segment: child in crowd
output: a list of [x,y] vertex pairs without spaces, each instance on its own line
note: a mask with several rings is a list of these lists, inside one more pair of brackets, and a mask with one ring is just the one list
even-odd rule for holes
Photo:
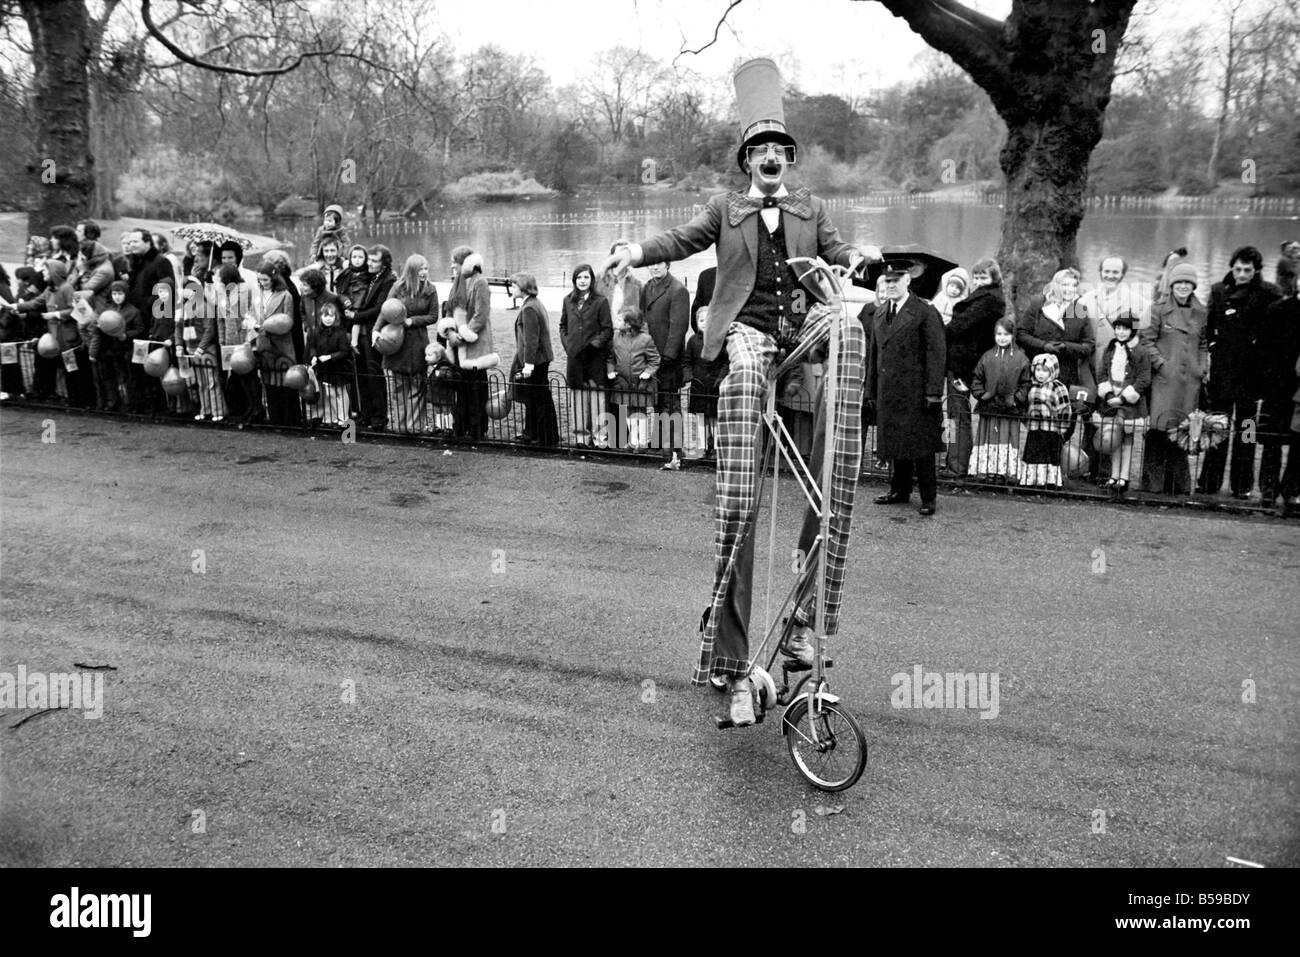
[[1059,379],[1060,366],[1056,355],[1042,352],[1031,361],[1032,383],[1028,391],[1027,424],[1028,435],[1019,470],[1019,483],[1023,486],[1048,487],[1060,488],[1062,484],[1060,464],[1063,438],[1071,428],[1071,404],[1068,389]]
[[934,298],[931,303],[940,314],[943,323],[946,327],[952,320],[954,306],[968,297],[971,285],[970,275],[963,268],[957,267],[944,274],[941,280],[940,291]]
[[89,353],[97,368],[98,405],[101,410],[113,412],[121,409],[124,395],[128,409],[134,409],[136,401],[130,374],[131,340],[144,337],[145,326],[139,310],[128,302],[129,286],[125,280],[115,280],[109,286],[109,309],[118,313],[123,321],[121,330],[115,334],[106,333],[98,323],[89,328]]
[[313,237],[308,262],[315,262],[321,258],[321,246],[326,238],[332,238],[337,244],[337,248],[341,250],[350,246],[348,235],[343,226],[343,210],[341,206],[336,204],[330,204],[324,211],[322,225],[318,227]]
[[1135,438],[1139,432],[1145,432],[1147,421],[1147,405],[1145,395],[1152,382],[1150,355],[1146,348],[1138,343],[1134,335],[1135,318],[1131,314],[1123,313],[1112,320],[1115,338],[1104,351],[1097,371],[1099,410],[1097,423],[1104,428],[1122,428],[1123,436],[1119,449],[1111,453],[1110,478],[1104,486],[1122,495],[1129,485]]
[[334,296],[323,292],[316,326],[307,338],[307,354],[309,363],[319,385],[319,397],[314,407],[320,409],[323,424],[328,427],[344,428],[348,425],[351,413],[348,387],[351,382],[353,355],[348,331],[344,328],[341,302]]
[[1019,470],[1020,418],[1027,405],[1031,382],[1030,363],[1027,356],[1014,342],[1015,322],[1010,316],[997,319],[994,334],[995,346],[986,352],[977,363],[970,388],[976,399],[979,424],[967,471],[980,481],[999,482],[1015,481]]
[[614,335],[607,363],[607,375],[612,392],[611,401],[617,406],[625,406],[629,443],[634,452],[648,448],[649,424],[645,411],[654,404],[655,396],[655,376],[660,365],[661,357],[650,335],[644,331],[643,317],[634,303],[625,302],[620,313],[621,327]]

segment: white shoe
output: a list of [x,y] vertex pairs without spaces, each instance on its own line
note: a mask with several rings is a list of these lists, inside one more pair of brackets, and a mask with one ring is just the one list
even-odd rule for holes
[[10,399],[10,394],[6,392],[0,392],[0,401],[6,401]]
[[220,422],[224,420],[224,416],[219,415],[215,415],[212,419],[213,422]]
[[202,413],[194,416],[194,421],[199,422],[203,421],[205,417]]
[[728,688],[728,680],[726,676],[720,675],[712,675],[709,679],[711,685],[715,690],[724,691]]
[[731,684],[730,717],[733,726],[740,727],[756,724],[756,718],[753,705],[753,691],[751,681],[747,678],[733,679]]
[[660,467],[660,470],[670,470],[675,471],[681,469],[681,463],[678,457],[674,454],[671,459]]

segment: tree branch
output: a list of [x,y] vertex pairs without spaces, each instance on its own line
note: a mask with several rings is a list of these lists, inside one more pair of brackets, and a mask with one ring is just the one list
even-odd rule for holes
[[955,0],[878,0],[890,13],[903,20],[933,48],[948,55],[980,85],[997,105],[1014,101],[1016,90],[1008,75],[1008,55],[1003,42],[1003,23],[970,9]]
[[743,0],[731,0],[727,8],[716,23],[714,33],[712,39],[697,49],[690,50],[682,48],[673,60],[671,64],[675,67],[678,59],[682,56],[688,54],[697,55],[712,46],[717,42],[720,31],[732,9],[739,5]]

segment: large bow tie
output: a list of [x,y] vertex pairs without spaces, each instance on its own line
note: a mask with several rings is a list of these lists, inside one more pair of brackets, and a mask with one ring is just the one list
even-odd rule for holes
[[810,219],[812,214],[811,205],[811,191],[806,187],[800,187],[782,197],[755,197],[739,193],[728,193],[728,214],[729,222],[732,227],[738,226],[746,217],[765,208],[777,208],[803,219]]

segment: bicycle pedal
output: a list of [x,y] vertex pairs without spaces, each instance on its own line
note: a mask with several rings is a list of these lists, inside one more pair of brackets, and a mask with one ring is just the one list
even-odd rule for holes
[[[728,716],[716,716],[715,720],[718,730],[736,727]],[[765,712],[758,709],[755,713],[755,725],[762,724],[765,718]]]
[[[799,673],[812,670],[812,666],[801,662],[793,658],[784,658],[782,665],[783,671],[787,673]],[[823,668],[828,669],[832,668],[834,664],[833,658],[825,658],[823,661]]]

